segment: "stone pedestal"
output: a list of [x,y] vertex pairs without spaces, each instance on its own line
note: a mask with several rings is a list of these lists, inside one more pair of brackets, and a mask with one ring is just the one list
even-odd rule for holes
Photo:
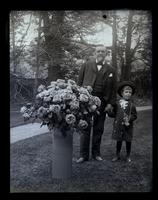
[[53,139],[52,152],[53,150],[52,168],[52,178],[61,179],[63,179],[70,178],[72,173],[72,157],[73,143],[73,139],[72,132],[68,131],[66,132],[66,136],[63,136],[61,131],[59,130],[61,129],[53,129],[52,135]]

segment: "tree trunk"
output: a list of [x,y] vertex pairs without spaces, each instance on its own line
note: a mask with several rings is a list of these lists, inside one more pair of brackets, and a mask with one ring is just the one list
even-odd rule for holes
[[50,64],[48,67],[48,82],[50,82],[59,78],[60,67],[60,63],[61,65],[63,55],[62,54],[62,43],[61,45],[62,40],[61,36],[61,32],[60,30],[63,24],[64,16],[64,11],[54,11],[53,15],[54,14],[52,19],[49,18],[48,12],[43,12],[42,17],[43,15],[44,24],[44,28],[45,44],[46,44],[45,48],[46,48],[48,52],[50,52],[52,59]]
[[117,71],[117,52],[116,54],[117,50],[117,35],[116,20],[116,16],[115,12],[113,16],[113,20],[112,33],[113,37],[112,52],[112,65]]
[[54,128],[52,132],[52,140],[53,138],[52,147],[52,156],[53,154],[52,161],[52,178],[61,179],[63,179],[70,178],[72,174],[72,161],[73,143],[73,137],[72,135],[73,133],[69,131],[66,132],[66,136],[63,136],[62,132],[58,128]]
[[13,72],[16,73],[17,69],[16,71],[17,65],[16,60],[15,45],[15,25],[14,18],[14,14],[11,14],[10,18],[11,16],[11,20],[12,34],[12,38],[13,52],[13,56],[12,60],[13,64]]
[[121,57],[121,72],[120,81],[123,81],[125,78],[125,73],[124,75],[125,71],[125,64],[124,57]]
[[34,98],[36,96],[38,84],[39,72],[39,63],[40,65],[39,61],[40,57],[39,59],[39,50],[40,42],[41,28],[41,24],[42,18],[41,20],[41,16],[39,13],[39,20],[38,35],[37,43],[36,54],[36,69],[35,76],[34,91]]
[[128,21],[127,32],[126,42],[125,57],[125,61],[124,74],[123,72],[124,76],[124,80],[128,80],[130,79],[131,67],[131,45],[132,29],[132,25],[133,11],[129,11]]

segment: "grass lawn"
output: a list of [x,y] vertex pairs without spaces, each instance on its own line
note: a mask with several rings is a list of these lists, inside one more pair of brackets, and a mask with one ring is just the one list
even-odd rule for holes
[[[125,145],[123,142],[122,153],[122,160],[114,163],[111,160],[115,154],[115,141],[111,140],[112,123],[113,119],[108,118],[105,123],[105,131],[103,135],[101,147],[101,152],[104,159],[101,163],[93,160],[88,161],[81,164],[78,164],[73,161],[72,166],[72,178],[67,180],[53,180],[51,177],[52,139],[51,134],[49,133],[44,134],[27,139],[11,144],[10,153],[11,163],[10,172],[10,192],[149,192],[152,188],[152,110],[138,112],[138,120],[135,122],[134,139],[133,139],[131,156],[132,162],[127,164],[124,159],[125,153]],[[73,139],[73,157],[77,158],[79,155],[79,135],[75,133]]]

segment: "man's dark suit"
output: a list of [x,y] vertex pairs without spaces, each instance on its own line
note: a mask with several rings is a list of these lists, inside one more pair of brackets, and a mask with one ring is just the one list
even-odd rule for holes
[[[94,117],[93,129],[92,146],[92,157],[100,156],[100,149],[101,139],[104,129],[104,123],[106,115],[105,108],[107,104],[109,104],[114,105],[116,100],[116,73],[114,68],[109,65],[109,64],[105,63],[100,70],[101,71],[98,71],[96,62],[95,60],[91,60],[86,63],[84,63],[80,70],[78,80],[78,85],[81,86],[91,86],[93,89],[92,95],[97,96],[99,97],[101,101],[100,113],[99,117],[98,115]],[[89,153],[90,133],[90,129],[91,131],[90,124],[87,129],[81,134],[80,141],[80,151],[81,157],[82,157],[86,160],[90,159],[89,158]]]

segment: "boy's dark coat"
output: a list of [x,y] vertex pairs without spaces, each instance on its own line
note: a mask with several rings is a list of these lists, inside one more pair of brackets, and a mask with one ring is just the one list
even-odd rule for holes
[[[119,141],[123,141],[131,142],[133,137],[133,121],[137,119],[137,113],[135,105],[130,101],[129,102],[129,103],[125,110],[122,109],[118,101],[115,107],[113,112],[108,114],[111,117],[115,117],[114,124],[113,128],[112,139]],[[130,119],[129,121],[130,125],[128,126],[126,126],[122,124],[124,115],[124,111],[129,117],[130,114]]]

